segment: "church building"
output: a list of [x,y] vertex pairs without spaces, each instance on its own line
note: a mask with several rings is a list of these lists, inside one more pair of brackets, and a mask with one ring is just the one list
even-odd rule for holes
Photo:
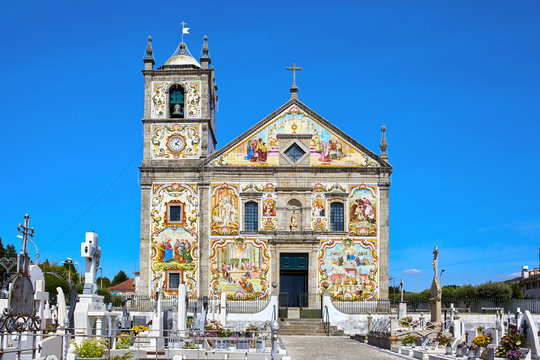
[[[383,125],[380,156],[368,149],[300,101],[295,81],[290,89],[290,99],[277,109],[268,109],[269,115],[263,119],[253,119],[245,125],[246,130],[230,143],[217,148],[216,122],[223,127],[216,115],[217,87],[205,35],[201,59],[192,57],[183,40],[171,58],[155,69],[150,37],[143,72],[145,88],[143,125],[144,131],[144,152],[141,170],[141,222],[139,295],[153,295],[157,293],[176,294],[180,284],[185,284],[190,297],[206,296],[217,300],[224,291],[229,300],[266,300],[274,290],[287,294],[288,306],[301,306],[305,294],[316,294],[328,290],[334,301],[359,301],[388,297],[389,263],[389,188],[392,169],[386,154],[385,129]],[[293,74],[300,69],[293,65]]]

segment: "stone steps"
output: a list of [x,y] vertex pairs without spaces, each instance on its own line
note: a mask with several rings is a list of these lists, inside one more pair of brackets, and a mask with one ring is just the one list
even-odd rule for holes
[[280,323],[281,328],[278,335],[286,335],[315,336],[322,336],[327,334],[324,324],[321,319],[304,319],[283,319]]

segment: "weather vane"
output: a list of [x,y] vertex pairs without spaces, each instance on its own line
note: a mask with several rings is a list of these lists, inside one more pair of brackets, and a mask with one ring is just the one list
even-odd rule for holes
[[183,38],[184,34],[189,34],[189,28],[184,26],[187,25],[183,20],[181,23],[182,29],[182,33],[181,40],[183,43]]

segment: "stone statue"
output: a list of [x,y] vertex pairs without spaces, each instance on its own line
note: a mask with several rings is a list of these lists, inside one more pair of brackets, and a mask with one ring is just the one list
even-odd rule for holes
[[434,271],[434,276],[431,288],[430,308],[431,314],[431,323],[441,323],[441,308],[442,290],[440,282],[438,275],[438,255],[439,251],[436,245],[433,254],[433,261],[432,263]]
[[297,219],[297,215],[294,209],[291,215],[289,227],[291,231],[297,228],[298,224]]
[[59,328],[64,326],[64,321],[67,317],[67,313],[65,297],[63,290],[61,287],[57,287],[57,319]]

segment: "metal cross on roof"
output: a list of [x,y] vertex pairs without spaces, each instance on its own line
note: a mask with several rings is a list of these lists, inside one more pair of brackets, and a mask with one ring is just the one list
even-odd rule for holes
[[296,71],[298,70],[302,70],[302,67],[296,67],[296,63],[295,65],[294,63],[292,67],[287,67],[287,70],[292,70],[293,72],[293,87],[296,87],[295,81],[296,79]]
[[285,69],[289,70],[292,70],[293,72],[293,84],[290,89],[291,95],[291,99],[295,98],[299,98],[298,97],[296,93],[298,92],[298,88],[296,85],[296,71],[298,70],[302,70],[302,67],[296,67],[296,63],[295,65],[294,63],[292,67],[288,67]]
[[188,24],[183,21],[180,23],[182,27],[181,38],[181,42],[183,42],[183,38],[184,34],[189,34],[189,28],[188,28],[184,26]]

